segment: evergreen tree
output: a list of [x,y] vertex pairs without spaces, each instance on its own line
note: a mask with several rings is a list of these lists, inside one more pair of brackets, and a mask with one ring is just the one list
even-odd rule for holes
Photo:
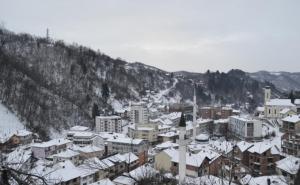
[[186,122],[184,113],[182,112],[179,124],[179,127],[186,127]]
[[106,101],[108,99],[110,92],[109,93],[109,88],[107,84],[108,83],[103,83],[102,86],[102,99],[103,97]]
[[99,115],[99,109],[97,104],[95,102],[93,105],[92,114],[93,119],[94,118]]
[[292,100],[291,101],[293,104],[295,102],[295,98],[293,90],[292,90],[289,95],[288,98]]

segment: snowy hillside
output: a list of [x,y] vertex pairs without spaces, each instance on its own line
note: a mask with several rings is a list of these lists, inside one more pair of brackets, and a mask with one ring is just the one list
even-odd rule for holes
[[15,132],[17,130],[24,129],[24,126],[18,118],[4,106],[0,103],[0,141],[1,141],[11,134]]

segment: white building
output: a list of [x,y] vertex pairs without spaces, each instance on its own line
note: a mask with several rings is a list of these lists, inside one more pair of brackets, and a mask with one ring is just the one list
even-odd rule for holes
[[54,139],[49,141],[41,143],[36,143],[32,144],[31,148],[32,150],[33,156],[37,158],[45,158],[51,155],[59,153],[65,151],[72,143],[72,141],[65,139]]
[[100,132],[112,132],[121,133],[122,131],[122,120],[120,116],[96,116],[96,125],[95,129],[97,133]]
[[289,109],[295,112],[297,112],[297,107],[291,101],[291,99],[271,99],[271,91],[270,87],[267,87],[263,90],[265,91],[264,108],[264,114],[266,118],[281,118],[282,116],[282,110],[287,109]]
[[124,138],[114,137],[116,138],[108,139],[106,140],[109,154],[110,153],[121,153],[121,154],[125,153],[132,152],[139,157],[139,163],[141,164],[145,164],[143,163],[147,162],[148,154],[148,142],[145,140],[140,139]]
[[147,104],[144,102],[141,102],[137,103],[132,103],[131,105],[130,118],[133,123],[142,124],[147,124],[149,121],[149,109],[147,108]]
[[69,149],[68,149],[65,151],[61,152],[57,154],[52,155],[53,159],[54,164],[55,163],[62,162],[69,160],[75,165],[79,165],[79,161],[80,153],[79,153],[75,151],[73,151]]
[[90,145],[96,146],[100,147],[99,146],[103,145],[103,138],[96,134],[91,132],[83,131],[69,131],[67,134],[67,139],[71,140],[75,144],[82,147]]
[[235,136],[241,139],[246,140],[258,140],[262,138],[262,122],[259,120],[257,120],[240,116],[231,116],[229,119],[229,123],[228,128],[231,133]]
[[128,133],[129,137],[134,138],[147,140],[148,142],[153,143],[157,142],[158,136],[158,125],[154,124],[133,124],[128,127]]

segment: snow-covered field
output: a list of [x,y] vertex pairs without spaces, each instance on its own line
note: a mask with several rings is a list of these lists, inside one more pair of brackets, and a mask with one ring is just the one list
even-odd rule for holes
[[0,102],[0,140],[3,139],[9,135],[17,130],[24,129],[24,126],[18,118],[3,105]]

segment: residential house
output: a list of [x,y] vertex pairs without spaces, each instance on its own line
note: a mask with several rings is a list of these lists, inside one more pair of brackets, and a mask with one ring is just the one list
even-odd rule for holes
[[34,157],[39,158],[45,158],[51,155],[59,153],[67,150],[67,148],[71,146],[72,143],[73,142],[67,139],[54,139],[49,141],[40,143],[33,143],[31,146],[32,152]]
[[296,179],[297,173],[300,167],[300,158],[299,158],[292,156],[287,156],[287,157],[281,160],[276,162],[276,168],[277,174],[284,176],[289,185],[294,185],[294,180]]

